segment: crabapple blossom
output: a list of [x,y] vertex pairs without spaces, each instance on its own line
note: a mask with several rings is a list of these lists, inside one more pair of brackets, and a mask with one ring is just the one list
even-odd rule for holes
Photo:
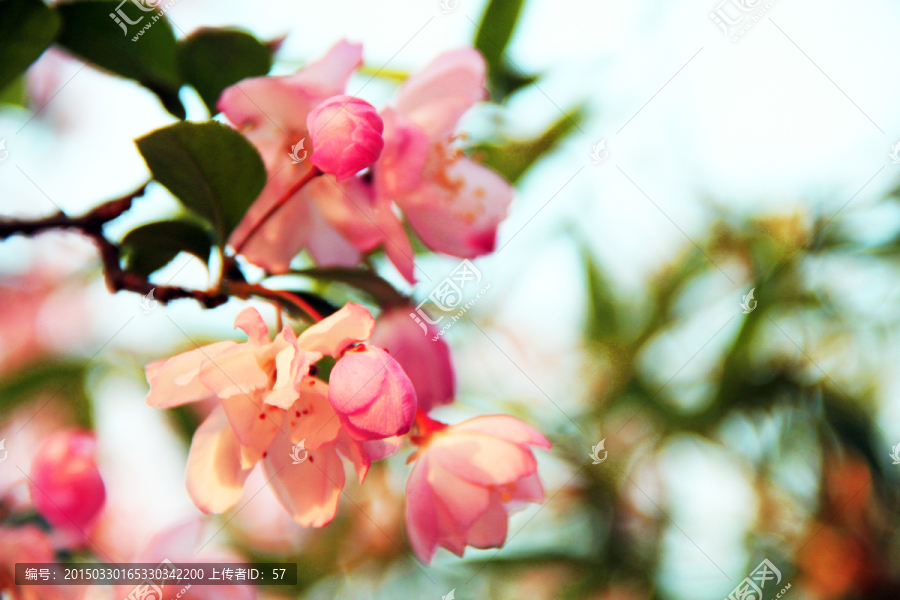
[[431,341],[438,331],[427,323],[418,324],[409,317],[412,308],[402,307],[389,309],[382,313],[377,320],[370,342],[390,352],[409,378],[415,390],[418,408],[427,413],[437,406],[452,402],[455,391],[455,378],[449,347],[443,338]]
[[394,104],[383,110],[385,148],[373,169],[377,197],[391,198],[402,211],[409,225],[427,246],[436,251],[464,258],[471,258],[492,252],[495,245],[497,227],[505,217],[513,195],[511,186],[497,173],[465,156],[451,145],[458,120],[473,104],[485,98],[485,61],[475,49],[467,48],[441,54],[419,73],[409,78],[400,89]]
[[[145,367],[150,389],[145,402],[152,407],[163,408],[213,398],[220,402],[194,434],[187,465],[186,488],[194,504],[207,514],[228,511],[240,497],[246,479],[256,464],[261,463],[280,502],[300,525],[321,527],[333,519],[345,481],[342,457],[352,461],[362,482],[371,462],[392,453],[399,442],[392,439],[369,443],[373,437],[352,437],[329,401],[329,384],[316,376],[315,363],[325,355],[339,358],[354,345],[369,338],[376,322],[364,307],[351,303],[304,331],[299,337],[287,326],[271,341],[264,321],[255,308],[245,308],[237,317],[234,324],[246,332],[249,341],[214,343]],[[389,388],[366,409],[383,417],[387,425],[364,421],[373,429],[391,431],[383,439],[397,434],[396,419],[388,409],[409,402],[410,385],[398,366],[392,377],[406,379],[409,390],[399,387]],[[342,389],[359,378],[353,369],[340,368],[332,371],[330,382]],[[300,464],[292,464],[291,449],[302,442],[309,458]]]
[[[290,260],[304,247],[320,266],[356,266],[362,254],[382,245],[394,262],[405,260],[410,273],[413,252],[399,221],[390,208],[390,202],[377,200],[369,187],[356,178],[337,182],[331,175],[320,176],[313,160],[295,160],[289,151],[300,142],[324,135],[324,141],[320,148],[312,147],[313,156],[323,160],[326,173],[334,167],[340,178],[355,164],[374,161],[380,151],[381,119],[365,109],[352,118],[348,112],[319,132],[309,129],[308,119],[315,108],[330,98],[342,95],[351,72],[362,63],[362,46],[341,40],[324,57],[307,65],[289,76],[251,78],[225,89],[217,105],[227,118],[260,152],[267,170],[268,182],[229,239],[229,244],[250,262],[275,274],[288,271]],[[337,166],[340,138],[355,131],[359,140],[355,151],[346,156],[346,165]],[[379,141],[365,139],[377,129]]]
[[342,424],[352,438],[363,441],[377,440],[402,435],[409,431],[416,413],[416,393],[411,382],[399,364],[384,350],[374,346],[359,345],[346,351],[343,357],[333,367],[328,400],[338,414]]
[[383,123],[375,108],[366,101],[351,96],[339,95],[328,99],[316,107],[307,117],[307,128],[310,134],[314,150],[310,158],[311,162],[323,172],[334,175],[340,181],[368,167],[377,160],[384,145],[382,135]]
[[105,485],[95,462],[96,439],[93,434],[80,430],[62,430],[51,434],[42,444],[32,461],[29,485],[32,501],[36,510],[53,526],[65,530],[79,532],[89,525],[101,511],[106,499]]
[[407,484],[406,526],[412,548],[423,562],[429,563],[438,547],[443,547],[462,557],[466,545],[482,549],[502,546],[506,540],[509,513],[527,502],[541,502],[545,492],[538,477],[536,462],[529,445],[549,449],[551,444],[536,430],[516,419],[505,415],[481,416],[450,427],[420,415],[420,421],[427,430],[420,442],[416,462]]

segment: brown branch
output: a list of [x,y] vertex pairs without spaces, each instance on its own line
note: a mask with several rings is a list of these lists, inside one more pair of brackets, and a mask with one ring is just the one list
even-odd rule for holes
[[4,220],[0,221],[0,240],[16,235],[32,236],[51,230],[75,230],[90,238],[98,248],[103,266],[104,276],[108,287],[112,293],[122,290],[130,291],[144,295],[154,291],[154,299],[164,304],[176,299],[193,298],[209,309],[223,304],[228,301],[228,295],[215,291],[190,290],[174,286],[159,286],[151,283],[139,275],[125,270],[121,267],[119,247],[108,240],[103,233],[103,227],[109,222],[119,217],[131,208],[134,198],[142,196],[146,188],[146,184],[135,191],[118,199],[106,202],[81,217],[71,217],[61,212],[46,218],[34,221]]

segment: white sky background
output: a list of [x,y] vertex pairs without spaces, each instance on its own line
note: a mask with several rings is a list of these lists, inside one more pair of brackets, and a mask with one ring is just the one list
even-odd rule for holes
[[[896,67],[900,6],[886,0],[839,1],[781,0],[736,44],[726,38],[708,16],[716,0],[666,2],[611,0],[530,0],[508,53],[524,71],[545,73],[539,84],[514,97],[503,114],[510,134],[535,135],[564,111],[586,102],[591,119],[523,179],[509,219],[501,228],[498,247],[515,237],[507,250],[478,262],[494,287],[476,313],[490,319],[494,338],[518,349],[511,356],[562,408],[577,406],[580,385],[573,359],[583,316],[583,278],[570,227],[589,242],[619,289],[635,294],[649,274],[691,244],[684,235],[700,240],[712,217],[703,205],[711,201],[739,214],[807,212],[833,214],[871,179],[844,212],[869,204],[895,185],[899,165],[892,165],[887,153],[900,138],[900,72]],[[31,115],[17,110],[0,111],[0,139],[6,137],[10,158],[0,165],[0,211],[5,216],[40,216],[56,210],[21,172],[27,173],[54,202],[71,214],[132,189],[147,176],[132,139],[172,121],[152,96],[135,85],[85,69],[72,78],[41,115],[16,134]],[[461,0],[453,11],[442,14],[437,0],[398,2],[180,0],[170,11],[171,19],[187,33],[199,26],[238,25],[265,39],[288,34],[275,69],[282,73],[318,56],[341,37],[364,43],[366,65],[404,70],[420,68],[441,51],[470,43],[484,3]],[[509,361],[481,339],[476,329],[452,336],[463,392],[476,395],[484,384],[507,386],[503,397],[520,396],[548,410],[537,417],[555,420],[559,415]],[[670,591],[683,597],[722,597],[718,571],[691,554],[696,549],[675,530],[664,542],[676,557],[664,569]],[[704,540],[703,519],[710,506],[691,502],[714,495],[720,462],[702,459],[709,451],[681,445],[670,465],[703,463],[700,480],[714,482],[684,490],[675,477],[664,482],[679,501],[679,525]],[[83,342],[89,356],[137,311],[138,297],[123,293],[111,299],[97,286],[94,340]],[[177,332],[169,337],[161,313],[136,318],[109,347],[136,348],[151,355],[181,341]],[[236,308],[206,313],[184,301],[165,309],[174,321],[190,323],[192,332],[210,335],[227,330]],[[751,282],[721,280],[714,289],[734,302],[710,316],[707,328],[681,341],[691,355],[734,309]],[[24,265],[31,246],[16,240],[0,246],[1,269],[12,272]],[[117,424],[122,415],[114,410],[99,422],[118,452],[128,453],[128,435]],[[359,94],[380,106],[390,97],[390,86],[375,80]],[[194,263],[174,281],[203,286],[205,272]],[[708,572],[709,585],[696,586],[705,571],[678,580],[682,559]],[[591,164],[589,151],[603,138],[611,157],[601,165]],[[722,539],[737,540],[748,520],[734,519],[734,532],[717,522]],[[183,494],[176,466],[174,478],[160,475],[158,483]],[[734,553],[723,566],[734,577],[743,565]],[[133,219],[147,220],[155,213],[138,202]],[[425,262],[437,273],[449,271],[455,261]],[[358,74],[347,89],[355,94],[370,78]],[[189,117],[204,118],[196,99],[190,99]],[[900,427],[881,423],[889,435],[900,436]],[[623,175],[624,171],[658,206],[654,205]],[[192,512],[185,498],[173,511]],[[138,403],[142,390],[126,391]],[[745,492],[731,502],[749,502]],[[898,416],[895,402],[885,412]]]

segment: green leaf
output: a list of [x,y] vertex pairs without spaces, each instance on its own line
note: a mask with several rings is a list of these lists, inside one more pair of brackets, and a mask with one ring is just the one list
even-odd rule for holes
[[379,276],[375,271],[366,269],[337,267],[319,267],[293,271],[289,274],[304,276],[321,281],[341,283],[352,287],[366,294],[382,307],[400,305],[408,303],[408,299],[398,292],[390,283]]
[[141,226],[128,233],[121,242],[126,269],[143,276],[147,276],[168,264],[182,251],[192,254],[207,263],[212,246],[212,242],[206,230],[196,224],[185,221],[160,221]]
[[24,75],[17,78],[4,89],[0,90],[0,103],[25,108],[27,104],[26,89],[26,84]]
[[585,252],[585,265],[587,278],[589,301],[587,332],[588,338],[593,341],[606,341],[614,338],[618,333],[618,326],[616,304],[614,295],[609,283],[591,253]]
[[546,131],[537,137],[529,140],[508,140],[499,144],[483,144],[472,148],[471,152],[474,157],[501,174],[512,183],[516,183],[527,170],[536,163],[541,156],[550,151],[575,128],[577,124],[583,117],[583,111],[580,107],[567,113],[550,126]]
[[162,184],[188,208],[211,223],[216,231],[219,244],[224,244],[229,234],[239,223],[266,184],[266,171],[259,153],[240,133],[218,122],[211,121],[203,123],[181,122],[155,131],[137,140],[137,145],[156,181]]
[[236,30],[216,29],[199,29],[178,43],[178,64],[185,81],[195,88],[208,108],[211,115],[218,114],[216,104],[224,89],[246,78],[263,76],[268,73],[272,65],[272,54],[269,47],[248,33]]
[[491,0],[486,7],[478,27],[474,44],[484,57],[488,67],[488,82],[495,99],[499,102],[518,89],[534,82],[539,77],[520,74],[517,69],[511,68],[505,55],[505,51],[512,37],[525,0]]
[[60,27],[59,17],[54,10],[38,0],[1,0],[0,5],[0,91],[4,89],[27,69],[44,51],[53,41]]
[[177,68],[175,36],[166,18],[155,10],[143,11],[132,2],[122,3],[116,0],[87,0],[57,6],[63,22],[58,43],[77,56],[116,75],[135,80],[155,93],[169,112],[183,120],[186,111],[177,96],[182,82]]
[[91,404],[85,392],[85,363],[43,361],[9,375],[5,375],[0,387],[0,413],[8,415],[14,408],[32,401],[39,401],[38,406],[51,400],[70,404],[78,424],[88,429],[92,428],[93,418]]

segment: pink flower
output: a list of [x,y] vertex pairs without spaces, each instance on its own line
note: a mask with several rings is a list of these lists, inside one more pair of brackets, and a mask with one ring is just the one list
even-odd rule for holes
[[325,173],[336,175],[338,182],[368,167],[378,159],[384,145],[382,136],[383,122],[372,105],[365,101],[351,96],[342,95],[330,98],[315,108],[307,117],[307,128],[311,136],[314,151],[310,159],[313,164]]
[[15,563],[50,563],[56,560],[54,547],[50,535],[32,524],[17,528],[0,527],[0,596],[17,600],[75,600],[86,596],[87,586],[15,586]]
[[411,308],[404,307],[386,310],[379,318],[370,342],[384,349],[392,354],[412,383],[416,393],[418,408],[424,412],[430,412],[434,407],[452,402],[455,392],[455,378],[449,348],[443,338],[432,341],[438,330],[424,323],[418,325],[410,316]]
[[105,503],[106,495],[104,483],[95,463],[96,438],[90,433],[78,430],[66,430],[53,433],[44,442],[32,461],[29,487],[35,509],[53,526],[71,532],[82,532],[97,516]]
[[[305,66],[291,76],[251,78],[225,89],[217,106],[261,153],[270,180],[229,239],[230,245],[248,260],[272,273],[288,271],[290,262],[301,249],[306,249],[318,265],[327,266],[356,266],[362,254],[383,245],[393,261],[406,263],[405,270],[411,273],[413,251],[389,202],[376,199],[373,192],[359,180],[336,181],[332,176],[319,176],[315,165],[321,164],[325,173],[334,172],[340,179],[374,162],[381,149],[381,120],[359,101],[347,106],[323,131],[311,129],[314,109],[328,99],[342,94],[350,74],[362,61],[362,46],[341,40],[321,59]],[[327,102],[317,114],[323,126],[334,110]],[[295,154],[301,161],[292,158],[291,150],[304,140],[310,142],[314,138],[317,143],[300,145]],[[353,142],[344,156],[342,145],[349,138]],[[313,158],[304,160],[311,145]]]
[[537,465],[529,445],[550,449],[550,443],[536,430],[509,416],[496,415],[475,418],[457,425],[446,426],[426,418],[419,421],[433,432],[419,447],[417,460],[407,484],[406,526],[412,548],[423,562],[429,563],[440,545],[461,557],[466,545],[483,549],[503,546],[506,539],[509,513],[526,502],[542,502],[544,491],[537,474]]
[[497,226],[506,216],[512,197],[512,188],[501,176],[463,155],[451,145],[458,120],[476,102],[484,99],[485,62],[475,49],[467,48],[442,54],[418,74],[408,79],[401,88],[393,106],[383,110],[385,147],[379,160],[373,167],[377,197],[392,199],[402,210],[408,223],[425,244],[435,251],[466,258],[474,257],[494,251]]
[[399,364],[386,352],[379,347],[360,345],[347,351],[332,369],[328,400],[338,414],[343,425],[352,438],[362,441],[379,440],[407,433],[412,425],[416,411],[416,394],[411,382]]
[[[287,326],[270,342],[265,322],[254,308],[243,309],[234,323],[248,334],[248,342],[217,342],[145,367],[150,388],[146,401],[151,407],[164,408],[216,397],[220,403],[195,432],[188,460],[186,486],[193,503],[205,513],[227,512],[238,500],[249,473],[261,461],[280,502],[300,525],[320,527],[331,521],[336,513],[338,499],[345,482],[342,456],[352,461],[362,482],[371,461],[385,456],[392,449],[383,445],[368,446],[351,438],[329,401],[329,384],[314,376],[313,365],[325,355],[340,358],[351,345],[369,338],[375,321],[364,307],[352,303],[304,331],[299,337]],[[345,385],[341,379],[355,376],[352,371],[345,374],[331,374],[332,384]],[[307,458],[296,465],[292,457],[294,447],[302,445],[299,455]],[[393,405],[392,398],[384,398],[383,403]]]

